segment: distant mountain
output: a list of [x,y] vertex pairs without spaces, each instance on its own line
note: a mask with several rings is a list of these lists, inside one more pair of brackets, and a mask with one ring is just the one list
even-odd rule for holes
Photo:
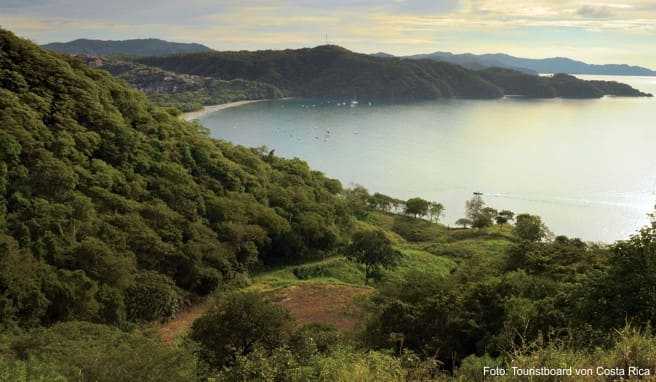
[[61,53],[70,54],[79,54],[101,56],[116,56],[114,55],[143,57],[148,56],[162,56],[176,54],[180,54],[204,52],[209,52],[211,49],[203,45],[195,43],[180,43],[170,42],[158,39],[138,39],[115,41],[94,40],[86,39],[80,39],[69,42],[63,43],[51,43],[42,46],[49,50]]
[[454,54],[447,52],[436,52],[429,54],[423,54],[408,56],[404,58],[417,59],[428,59],[453,63],[475,70],[492,67],[507,68],[529,73],[556,73],[602,75],[656,76],[656,72],[644,67],[619,64],[596,65],[561,57],[540,59],[532,59],[515,57],[505,54],[483,54],[479,55],[467,53],[463,54]]
[[381,58],[352,52],[339,46],[325,45],[312,48],[278,51],[264,51],[214,52],[162,57],[150,57],[138,59],[140,63],[179,73],[191,74],[229,80],[239,78],[272,84],[292,96],[375,99],[395,101],[429,99],[448,97],[483,98],[497,98],[503,96],[502,90],[482,78],[476,73],[457,66],[442,62],[405,60],[396,58]]
[[396,56],[386,53],[382,52],[379,52],[371,54],[371,56],[381,58],[395,58]]
[[405,58],[414,59],[427,59],[447,62],[459,65],[472,70],[480,70],[492,67],[506,68],[529,74],[536,74],[540,73],[520,65],[509,64],[494,58],[485,58],[472,54],[454,54],[447,52],[435,52],[428,54],[421,54],[403,57]]
[[482,71],[471,70],[449,63],[425,59],[418,60],[358,54],[337,46],[326,45],[313,48],[278,51],[264,51],[214,52],[162,57],[149,57],[138,59],[140,63],[178,73],[190,74],[227,80],[240,78],[272,84],[290,96],[375,99],[395,101],[432,99],[439,98],[497,98],[507,95],[517,95],[546,98],[557,97],[580,98],[596,98],[606,95],[643,96],[647,95],[626,85],[615,83],[596,84],[569,76],[540,77],[509,69]]

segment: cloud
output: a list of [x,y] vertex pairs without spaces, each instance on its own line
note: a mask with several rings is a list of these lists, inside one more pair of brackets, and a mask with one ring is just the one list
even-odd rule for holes
[[598,6],[584,5],[578,9],[576,13],[580,16],[588,18],[610,18],[613,14],[610,8],[605,6]]
[[[568,44],[580,47],[583,58],[598,62],[619,60],[624,49],[639,51],[646,57],[654,57],[650,46],[656,36],[656,0],[650,0],[412,0],[184,0],[110,0],[0,0],[0,24],[39,42],[65,41],[83,37],[109,39],[157,37],[175,41],[195,41],[222,50],[281,48],[292,48],[322,44],[327,33],[329,42],[360,51],[386,50],[394,53],[405,54],[439,50],[473,51],[480,52],[496,49],[538,56],[554,53],[554,48]],[[618,52],[616,58],[601,47]]]
[[26,8],[31,7],[43,5],[48,3],[48,0],[0,0],[0,9],[22,8]]

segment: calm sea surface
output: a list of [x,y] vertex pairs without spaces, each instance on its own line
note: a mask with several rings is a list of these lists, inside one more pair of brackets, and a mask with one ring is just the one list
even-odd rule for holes
[[[275,150],[278,155],[301,158],[317,169],[347,185],[355,183],[401,199],[417,196],[441,202],[446,206],[445,223],[450,224],[464,215],[464,204],[474,191],[483,192],[487,204],[496,208],[540,214],[553,232],[593,241],[609,242],[629,236],[648,221],[647,215],[656,203],[656,98],[606,98],[595,100],[530,100],[518,98],[506,98],[498,100],[446,100],[396,105],[362,103],[352,106],[323,101],[299,100],[263,102],[217,112],[203,117],[200,122],[211,131],[212,136],[248,146],[266,146]],[[656,77],[578,76],[583,78],[615,80],[628,83],[640,90],[656,94]]]

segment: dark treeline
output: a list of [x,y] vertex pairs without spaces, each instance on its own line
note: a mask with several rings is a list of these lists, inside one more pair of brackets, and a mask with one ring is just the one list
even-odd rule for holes
[[176,72],[206,76],[226,80],[239,78],[272,84],[293,96],[306,97],[338,97],[395,100],[431,99],[444,97],[495,98],[502,96],[500,89],[464,68],[446,63],[380,59],[363,54],[358,54],[336,46],[320,46],[311,49],[247,52],[220,52],[209,54],[195,54],[166,58],[150,57],[138,60],[138,62]]
[[616,83],[598,83],[582,80],[566,75],[544,78],[507,69],[487,69],[479,72],[444,62],[395,58],[384,58],[355,53],[340,47],[330,45],[295,50],[267,51],[212,52],[162,57],[149,57],[138,59],[140,63],[179,73],[192,74],[226,80],[239,78],[272,84],[292,96],[303,97],[340,97],[368,99],[379,99],[395,101],[457,97],[466,98],[497,98],[507,95],[519,95],[541,98],[563,97],[572,98],[596,98],[605,95],[642,96],[646,95],[628,86]]

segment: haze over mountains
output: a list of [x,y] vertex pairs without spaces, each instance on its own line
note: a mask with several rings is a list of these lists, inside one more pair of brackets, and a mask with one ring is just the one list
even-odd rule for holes
[[[607,64],[601,65],[591,64],[565,57],[558,57],[539,59],[523,58],[501,53],[491,54],[476,54],[468,53],[458,54],[437,51],[433,53],[404,56],[395,56],[384,52],[380,52],[370,55],[379,58],[427,59],[459,65],[472,70],[479,70],[494,67],[511,69],[530,74],[553,73],[604,75],[656,76],[656,71],[644,67],[621,64]],[[115,41],[80,39],[64,43],[57,42],[43,45],[44,48],[61,53],[100,56],[116,55],[141,57],[210,52],[214,50],[204,45],[195,43],[177,43],[151,38],[149,39],[135,39]]]
[[43,45],[44,48],[61,53],[70,54],[81,54],[99,56],[116,55],[139,56],[157,56],[203,52],[211,51],[211,49],[201,44],[193,43],[176,43],[152,38],[150,39],[137,39],[114,41],[97,40],[87,39],[80,39],[64,43],[57,42]]
[[[644,67],[621,64],[613,64],[597,65],[562,57],[538,59],[521,58],[505,54],[482,54],[478,55],[469,53],[461,54],[455,54],[448,52],[436,52],[428,54],[421,54],[403,57],[413,59],[428,59],[456,64],[475,70],[491,67],[507,68],[530,73],[555,73],[603,75],[656,76],[656,71]],[[392,56],[383,53],[382,55]],[[381,52],[376,55],[381,56]]]

